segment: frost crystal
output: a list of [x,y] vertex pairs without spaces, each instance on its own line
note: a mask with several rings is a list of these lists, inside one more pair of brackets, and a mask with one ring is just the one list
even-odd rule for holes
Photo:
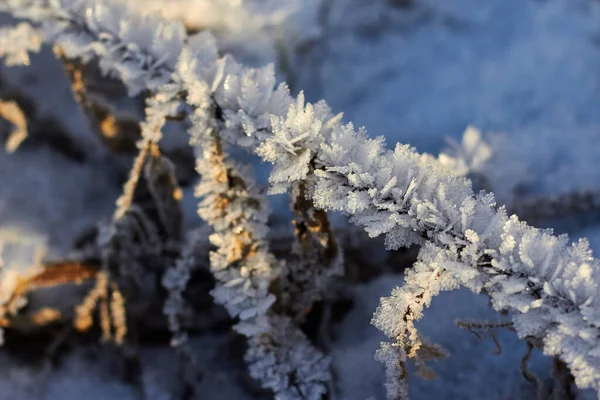
[[287,400],[301,399],[318,400],[327,392],[326,383],[331,380],[329,369],[331,361],[313,346],[308,340],[298,329],[288,317],[271,317],[268,322],[271,328],[262,333],[251,338],[249,342],[249,350],[245,358],[250,367],[250,373],[254,378],[262,380],[265,387],[272,389],[277,395],[276,399]]
[[282,193],[289,187],[290,182],[302,180],[306,178],[312,166],[310,165],[321,143],[340,117],[333,117],[329,108],[324,101],[313,105],[309,103],[305,105],[304,96],[302,91],[298,96],[295,104],[291,104],[285,117],[271,116],[271,123],[272,136],[267,137],[265,141],[257,149],[257,153],[265,160],[275,164],[269,179],[273,186],[271,193]]

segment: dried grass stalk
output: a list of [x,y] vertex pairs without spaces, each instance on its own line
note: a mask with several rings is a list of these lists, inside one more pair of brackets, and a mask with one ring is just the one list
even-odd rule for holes
[[19,106],[15,101],[6,101],[0,100],[0,116],[10,122],[14,127],[5,143],[5,147],[8,153],[13,153],[28,136],[28,129],[26,116]]

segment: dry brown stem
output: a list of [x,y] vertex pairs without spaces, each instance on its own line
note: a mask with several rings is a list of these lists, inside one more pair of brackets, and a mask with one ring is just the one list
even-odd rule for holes
[[171,241],[179,245],[183,238],[183,212],[181,208],[181,202],[183,194],[175,176],[175,167],[169,159],[161,154],[158,144],[150,143],[150,154],[144,170],[144,175],[145,179],[159,216],[160,221]]
[[114,329],[113,341],[118,345],[122,345],[127,332],[127,322],[126,315],[125,300],[117,284],[113,281],[111,284],[111,291],[110,308],[112,325]]
[[[96,274],[96,281],[95,285],[88,293],[82,302],[75,309],[76,315],[74,323],[75,328],[80,331],[85,331],[92,327],[93,323],[93,313],[97,305],[99,313],[101,332],[102,330],[102,341],[107,342],[111,341],[119,345],[122,345],[127,332],[125,300],[119,289],[118,285],[112,280],[106,272],[101,271]],[[109,287],[110,289],[110,298],[109,295]]]
[[321,261],[325,267],[330,266],[339,255],[340,250],[334,233],[331,228],[327,214],[324,210],[315,209],[312,202],[307,195],[306,180],[297,184],[296,189],[293,191],[294,199],[292,208],[295,216],[293,223],[295,227],[295,234],[300,244],[304,254],[309,254],[317,242],[320,246],[319,250]]
[[138,120],[134,116],[116,115],[112,107],[104,97],[97,93],[89,93],[85,76],[86,64],[80,60],[67,58],[62,47],[54,46],[54,54],[62,63],[67,77],[71,83],[71,88],[75,99],[80,105],[90,124],[93,131],[112,152],[130,154],[135,152],[137,142],[141,136],[141,131]]
[[574,382],[574,378],[566,364],[558,358],[554,356],[553,361],[552,375],[554,379],[555,385],[553,389],[552,396],[552,400],[576,400],[576,395],[573,390]]
[[[98,266],[84,264],[77,261],[66,261],[60,262],[42,264],[42,269],[41,271],[28,276],[19,277],[15,289],[9,298],[1,308],[8,310],[14,309],[19,302],[31,291],[42,288],[55,287],[66,283],[80,284],[87,280],[95,278],[99,270]],[[41,325],[37,322],[44,322],[44,324],[60,319],[60,312],[55,310],[43,309],[32,315],[31,322],[35,325]],[[11,326],[11,322],[9,318],[5,317],[0,320],[0,326],[5,327]],[[8,315],[8,313],[2,313],[2,315]]]
[[536,384],[537,394],[538,400],[543,400],[547,398],[548,394],[547,390],[543,382],[534,372],[529,369],[528,364],[532,354],[534,347],[539,347],[539,344],[535,338],[531,337],[528,337],[525,339],[527,347],[526,352],[522,358],[520,363],[520,367],[522,375],[527,381]]
[[130,208],[133,202],[133,200],[135,189],[138,183],[143,170],[143,167],[151,147],[152,147],[152,141],[146,140],[141,147],[137,157],[135,159],[127,181],[123,187],[123,193],[116,202],[117,207],[113,216],[113,220],[117,220],[123,217]]
[[95,285],[88,293],[82,302],[75,308],[76,315],[74,323],[75,328],[80,331],[87,331],[93,324],[93,317],[92,315],[98,301],[105,297],[108,285],[108,277],[106,273],[102,272],[97,272]]
[[294,214],[294,218],[292,222],[295,227],[294,233],[296,241],[291,254],[288,258],[287,267],[278,284],[278,290],[282,295],[278,297],[277,307],[284,313],[290,315],[299,323],[303,322],[305,318],[313,307],[314,303],[325,298],[325,290],[331,277],[342,274],[342,256],[340,247],[331,226],[326,212],[313,207],[312,203],[307,197],[307,181],[302,181],[295,184],[290,193],[292,210]]
[[87,280],[95,278],[100,269],[98,265],[72,260],[57,262],[48,262],[43,265],[43,271],[39,272],[28,279],[27,284],[28,290],[36,289],[42,287],[51,287],[69,283],[80,284]]
[[62,314],[58,309],[48,307],[44,307],[35,313],[31,318],[34,324],[38,326],[43,326],[57,321],[62,318]]
[[469,322],[457,320],[456,324],[460,329],[465,329],[471,333],[480,340],[482,340],[485,338],[477,331],[483,331],[488,334],[494,343],[496,348],[492,353],[496,355],[501,353],[502,349],[501,345],[496,336],[493,329],[507,329],[515,332],[514,323],[510,321],[494,323],[484,322]]
[[15,151],[19,146],[28,136],[28,129],[26,115],[15,101],[6,101],[0,100],[0,116],[10,122],[14,127],[5,144],[6,151],[10,153]]

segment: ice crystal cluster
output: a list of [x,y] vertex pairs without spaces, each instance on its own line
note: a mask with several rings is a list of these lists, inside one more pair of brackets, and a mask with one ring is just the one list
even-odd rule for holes
[[[531,227],[497,206],[493,194],[474,193],[469,180],[462,176],[490,156],[473,132],[464,143],[463,164],[456,165],[416,151],[408,145],[397,144],[390,150],[382,137],[373,138],[351,124],[343,124],[324,102],[308,104],[301,93],[294,99],[285,84],[276,84],[273,67],[249,68],[218,52],[215,39],[206,31],[188,36],[180,22],[137,13],[124,5],[108,0],[5,0],[2,6],[18,17],[30,20],[34,27],[15,27],[15,37],[30,37],[34,31],[45,41],[61,46],[68,57],[98,58],[105,73],[122,79],[132,96],[145,90],[155,97],[147,113],[161,119],[184,111],[191,122],[190,141],[197,157],[199,214],[212,228],[210,266],[217,283],[212,296],[239,320],[236,329],[248,338],[247,360],[251,374],[282,399],[321,398],[330,382],[329,359],[313,346],[285,312],[276,307],[278,299],[273,287],[291,269],[272,254],[266,240],[268,211],[263,193],[259,192],[247,170],[229,158],[227,149],[234,145],[249,149],[274,166],[269,179],[272,193],[290,192],[296,184],[305,185],[305,195],[316,209],[342,212],[373,237],[384,235],[387,249],[421,245],[417,263],[405,275],[405,282],[380,303],[371,322],[390,338],[376,355],[388,367],[388,398],[405,398],[407,391],[404,366],[407,360],[424,358],[430,346],[421,339],[414,325],[437,292],[464,287],[487,294],[496,310],[510,312],[519,337],[539,343],[544,352],[566,362],[579,388],[591,388],[600,394],[600,262],[593,257],[585,239],[570,245],[566,236],[554,236],[552,232]],[[24,46],[21,40],[1,43],[3,54],[17,54]],[[188,272],[180,265],[182,283]]]

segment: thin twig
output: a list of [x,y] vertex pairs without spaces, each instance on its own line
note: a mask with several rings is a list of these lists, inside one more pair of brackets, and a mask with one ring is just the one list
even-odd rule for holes
[[538,400],[545,400],[547,397],[547,390],[544,385],[541,379],[533,372],[528,368],[528,363],[531,357],[534,347],[534,338],[526,338],[526,342],[527,348],[526,352],[522,358],[520,364],[520,368],[522,375],[527,381],[535,384],[537,389],[537,394]]
[[10,122],[14,127],[5,144],[6,151],[10,153],[15,151],[19,146],[28,136],[28,131],[27,120],[24,113],[15,101],[6,101],[0,100],[0,116]]

